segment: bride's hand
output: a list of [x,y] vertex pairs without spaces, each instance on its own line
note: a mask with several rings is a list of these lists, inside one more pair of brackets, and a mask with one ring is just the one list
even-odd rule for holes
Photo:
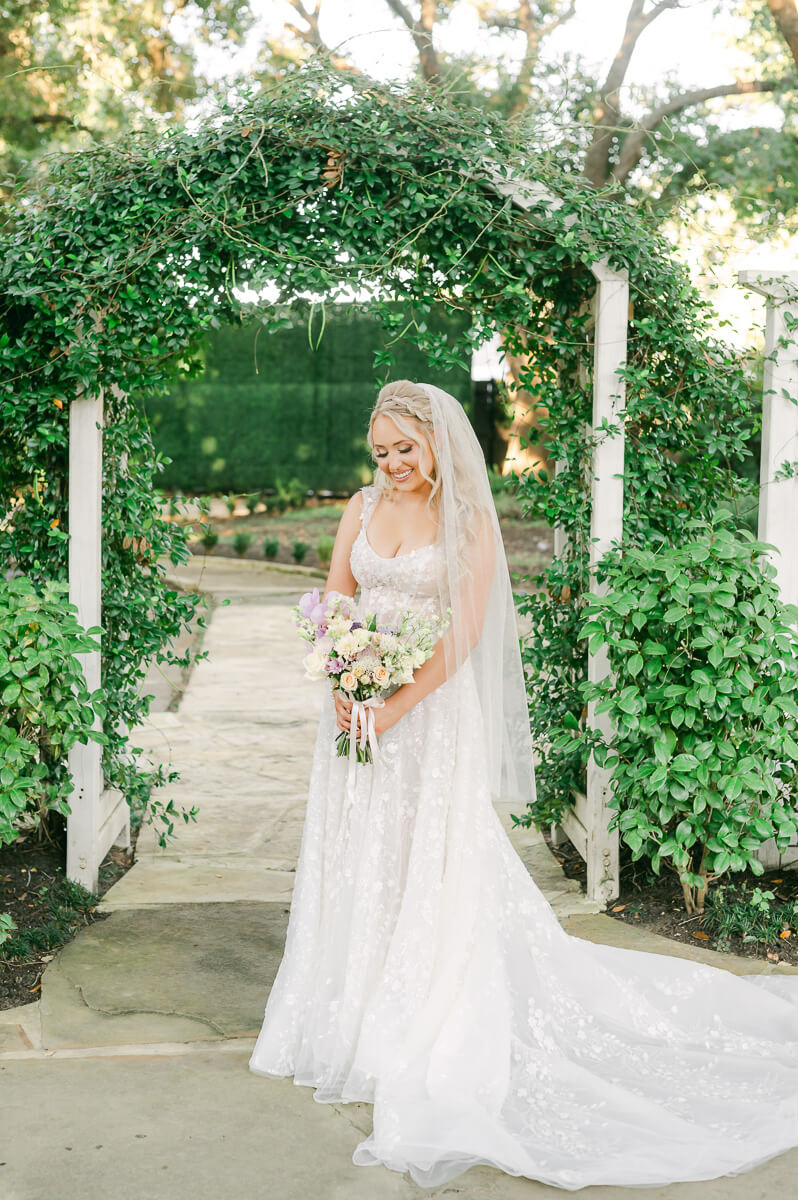
[[[351,727],[351,719],[352,701],[346,697],[345,693],[336,688],[332,692],[336,712],[337,724],[340,729],[349,731]],[[383,706],[367,710],[374,714],[374,728],[377,735],[384,732],[395,724],[398,716],[388,699]]]
[[346,698],[345,694],[336,688],[332,692],[335,707],[338,727],[343,730],[349,731],[351,723],[351,717],[352,701]]

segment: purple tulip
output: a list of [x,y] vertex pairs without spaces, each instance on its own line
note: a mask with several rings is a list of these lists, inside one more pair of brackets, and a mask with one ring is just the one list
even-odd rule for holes
[[309,619],[313,619],[312,614],[314,610],[320,603],[320,595],[318,587],[311,592],[306,593],[300,598],[299,605],[299,610],[302,616]]

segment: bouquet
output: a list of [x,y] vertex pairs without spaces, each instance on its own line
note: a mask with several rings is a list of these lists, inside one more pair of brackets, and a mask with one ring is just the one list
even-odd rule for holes
[[[353,747],[358,763],[372,763],[375,745],[373,708],[384,705],[383,693],[389,689],[410,682],[416,669],[431,657],[436,642],[448,623],[445,619],[408,612],[397,625],[378,624],[376,614],[366,613],[355,620],[353,600],[333,591],[321,599],[318,588],[303,595],[295,611],[299,635],[312,646],[304,661],[306,676],[316,679],[331,678],[353,702],[351,731],[341,731],[336,740],[338,756],[352,756]],[[360,741],[356,738],[359,722],[361,729]]]

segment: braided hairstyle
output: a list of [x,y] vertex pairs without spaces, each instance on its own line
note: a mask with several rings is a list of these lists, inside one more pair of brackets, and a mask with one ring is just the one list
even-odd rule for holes
[[[401,431],[415,441],[419,441],[419,432],[428,443],[432,457],[431,476],[419,466],[420,473],[432,487],[427,501],[428,507],[436,507],[439,501],[440,479],[434,434],[431,402],[427,393],[417,384],[408,380],[397,380],[388,383],[381,389],[370,417],[367,440],[374,458],[373,425],[377,417],[383,415],[389,417]],[[374,481],[375,486],[389,497],[396,491],[396,486],[391,477],[377,468]]]

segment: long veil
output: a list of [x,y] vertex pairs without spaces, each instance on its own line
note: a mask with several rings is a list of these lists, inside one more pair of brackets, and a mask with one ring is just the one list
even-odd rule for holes
[[480,698],[484,729],[484,746],[493,798],[511,799],[522,808],[534,800],[535,786],[526,692],[509,570],[482,449],[464,410],[456,398],[433,384],[419,383],[431,402],[435,442],[441,480],[438,537],[445,550],[445,569],[440,576],[440,601],[442,609],[451,608],[451,625],[445,640],[447,676],[451,676],[470,656]]

